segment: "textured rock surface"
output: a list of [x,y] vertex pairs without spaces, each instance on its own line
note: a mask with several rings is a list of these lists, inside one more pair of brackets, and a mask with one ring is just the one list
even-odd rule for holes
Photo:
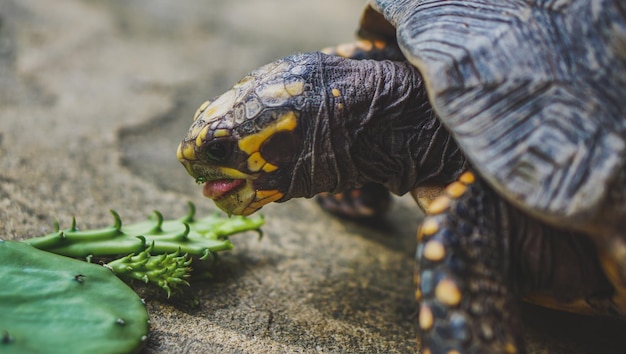
[[[128,221],[140,220],[156,208],[168,218],[185,214],[187,199],[195,202],[201,214],[215,209],[176,161],[175,150],[200,102],[227,89],[250,69],[296,51],[309,51],[352,39],[362,5],[361,0],[285,1],[191,1],[143,0],[129,1],[59,0],[52,6],[47,0],[0,0],[0,230],[4,239],[23,239],[50,232],[56,219],[66,228],[74,214],[83,228],[110,225],[109,208],[114,208]],[[266,206],[262,211],[266,216],[265,238],[260,242],[252,235],[233,238],[237,249],[223,256],[211,280],[196,280],[183,296],[167,300],[161,292],[136,285],[137,291],[146,298],[153,325],[145,353],[377,352],[382,353],[414,353],[415,309],[411,280],[416,227],[421,216],[409,199],[399,199],[383,225],[369,226],[338,220],[324,213],[310,199]],[[620,353],[626,344],[624,324],[526,308],[533,349],[569,353]]]

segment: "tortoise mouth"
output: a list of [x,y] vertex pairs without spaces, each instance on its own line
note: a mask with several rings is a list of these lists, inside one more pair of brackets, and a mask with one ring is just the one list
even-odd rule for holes
[[204,183],[203,192],[204,196],[213,200],[218,201],[228,196],[228,194],[235,192],[241,188],[244,183],[245,185],[245,180],[241,179],[218,179],[216,180],[208,181]]
[[254,202],[256,198],[256,192],[252,185],[252,181],[245,179],[235,179],[222,178],[204,181],[203,192],[204,196],[213,200],[218,207],[229,215],[248,215],[255,211],[257,208],[249,209],[250,204]]
[[191,176],[195,177],[196,183],[203,185],[202,194],[206,197],[213,200],[218,207],[229,215],[249,215],[258,209],[258,207],[251,208],[249,207],[257,198],[256,193],[256,189],[253,184],[254,176],[249,175],[235,169],[224,167],[219,167],[197,163],[183,163]]
[[218,208],[230,215],[242,215],[247,216],[257,211],[266,204],[276,201],[282,198],[285,195],[277,189],[266,190],[255,187],[253,178],[240,178],[226,177],[224,173],[213,173],[208,177],[200,176],[196,177],[196,182],[203,185],[202,194],[206,197],[213,200]]

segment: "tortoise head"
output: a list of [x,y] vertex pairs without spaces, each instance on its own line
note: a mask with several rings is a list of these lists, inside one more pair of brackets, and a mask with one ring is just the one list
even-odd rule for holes
[[310,75],[313,63],[304,55],[286,58],[264,66],[250,73],[224,94],[201,105],[195,114],[193,123],[178,149],[177,157],[197,183],[204,183],[203,195],[214,200],[218,207],[230,214],[248,215],[270,202],[283,199],[292,184],[292,172],[303,149],[301,119],[302,112],[307,102]]
[[191,176],[204,185],[203,193],[227,213],[249,215],[271,201],[283,202],[295,197],[311,197],[321,192],[339,192],[373,182],[383,184],[394,193],[403,194],[432,174],[427,166],[422,178],[417,172],[423,167],[420,161],[431,161],[423,156],[434,151],[426,134],[416,138],[421,123],[431,131],[435,119],[429,107],[421,79],[416,69],[404,62],[369,60],[355,60],[319,53],[305,53],[287,57],[253,71],[221,96],[206,102],[196,112],[193,123],[178,149],[178,158]]

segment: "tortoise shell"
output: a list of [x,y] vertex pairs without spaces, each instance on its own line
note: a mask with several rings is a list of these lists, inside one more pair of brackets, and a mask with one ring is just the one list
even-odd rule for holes
[[[529,213],[557,225],[565,224],[588,230],[606,222],[615,223],[624,216],[624,158],[626,143],[624,105],[626,98],[626,8],[622,2],[610,0],[530,1],[401,1],[379,0],[371,3],[363,16],[361,34],[395,39],[406,57],[423,75],[431,104],[477,171],[506,199]],[[620,191],[618,196],[611,195],[616,188]]]

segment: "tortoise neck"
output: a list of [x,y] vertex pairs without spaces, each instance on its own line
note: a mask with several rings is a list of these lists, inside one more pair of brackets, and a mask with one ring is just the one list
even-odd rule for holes
[[320,192],[337,192],[359,187],[366,183],[375,182],[384,185],[394,193],[401,195],[420,185],[440,185],[450,183],[467,167],[466,158],[432,111],[421,77],[416,69],[408,63],[402,62],[363,60],[358,61],[321,54],[313,87],[314,91],[310,106],[301,114],[311,114],[305,119],[306,129],[305,148],[291,181],[301,181],[299,186],[292,185],[293,197],[300,196],[310,197]]

